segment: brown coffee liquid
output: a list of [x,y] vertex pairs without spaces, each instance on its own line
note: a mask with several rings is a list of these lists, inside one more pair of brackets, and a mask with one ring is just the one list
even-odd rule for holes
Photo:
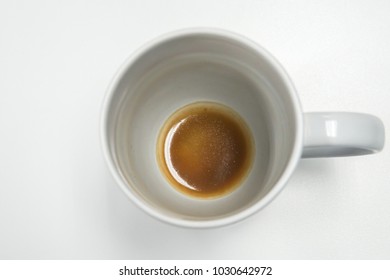
[[248,127],[238,114],[231,109],[223,105],[211,102],[198,102],[186,106],[175,112],[165,123],[160,133],[157,146],[157,157],[161,170],[168,180],[177,190],[188,195],[200,198],[215,198],[233,191],[245,177],[251,166],[253,151],[253,143],[251,134]]

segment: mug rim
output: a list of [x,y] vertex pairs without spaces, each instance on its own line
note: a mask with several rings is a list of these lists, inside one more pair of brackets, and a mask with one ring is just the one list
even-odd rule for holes
[[[293,172],[301,156],[303,147],[303,115],[299,99],[296,91],[291,79],[284,68],[273,55],[257,43],[240,34],[222,29],[216,28],[187,28],[165,33],[147,42],[130,55],[121,65],[114,75],[105,93],[101,111],[100,130],[101,145],[104,157],[109,169],[117,184],[130,200],[152,217],[169,224],[190,228],[213,228],[236,223],[245,219],[261,210],[277,197],[278,194],[282,191]],[[185,220],[175,217],[169,216],[143,202],[135,195],[130,190],[128,186],[130,183],[125,181],[120,175],[117,169],[111,152],[108,132],[108,121],[112,100],[115,95],[115,91],[118,85],[128,70],[137,59],[158,45],[170,40],[189,35],[200,35],[219,36],[236,41],[251,48],[268,61],[277,72],[279,76],[283,81],[288,90],[294,114],[294,119],[296,127],[293,148],[290,157],[283,173],[269,192],[260,200],[251,206],[243,210],[231,215],[213,220]]]

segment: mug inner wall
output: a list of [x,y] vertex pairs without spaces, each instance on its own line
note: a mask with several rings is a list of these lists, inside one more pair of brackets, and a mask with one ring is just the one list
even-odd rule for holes
[[[266,56],[247,45],[226,37],[207,34],[192,34],[167,40],[144,50],[125,71],[119,82],[111,105],[112,111],[118,113],[112,118],[113,135],[111,148],[115,164],[126,187],[126,192],[142,201],[148,208],[171,217],[187,220],[211,220],[234,215],[260,202],[274,187],[282,175],[290,159],[295,139],[295,118],[287,86]],[[159,132],[166,119],[175,111],[181,107],[196,101],[208,101],[219,102],[232,108],[245,120],[252,132],[255,143],[255,153],[253,165],[246,179],[236,191],[222,198],[208,200],[191,198],[177,192],[160,172],[156,158],[156,143]]]

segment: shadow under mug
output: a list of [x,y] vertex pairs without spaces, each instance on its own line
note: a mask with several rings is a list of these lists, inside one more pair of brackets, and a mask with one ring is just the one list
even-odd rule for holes
[[[108,89],[103,106],[101,133],[104,156],[113,175],[124,193],[138,206],[154,217],[175,225],[198,228],[216,227],[238,222],[255,213],[271,202],[284,187],[301,158],[363,155],[380,151],[384,144],[384,126],[378,118],[367,114],[333,112],[303,113],[292,82],[283,68],[265,49],[240,35],[219,29],[187,29],[164,35],[146,44],[126,60],[113,79]],[[253,135],[255,148],[254,160],[248,175],[239,187],[228,195],[215,199],[197,199],[182,194],[172,187],[160,171],[156,157],[156,145],[159,132],[166,119],[179,108],[196,101],[212,101],[226,105],[236,111],[247,123]]]

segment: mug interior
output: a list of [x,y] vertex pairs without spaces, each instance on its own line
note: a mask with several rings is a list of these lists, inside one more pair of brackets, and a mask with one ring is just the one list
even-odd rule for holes
[[[300,154],[299,142],[301,129],[299,105],[295,92],[285,72],[268,53],[250,41],[230,33],[219,31],[194,31],[190,32],[179,32],[159,38],[143,48],[129,59],[118,73],[109,90],[104,123],[104,139],[111,168],[121,187],[130,198],[150,214],[161,219],[178,225],[199,226],[214,226],[233,222],[251,214],[264,206],[279,192],[293,168]],[[170,185],[159,169],[156,157],[157,139],[161,128],[168,117],[178,109],[190,103],[200,101],[211,101],[220,103],[232,108],[246,121],[253,135],[255,154],[251,170],[240,187],[230,194],[216,199],[198,199],[183,195]]]

